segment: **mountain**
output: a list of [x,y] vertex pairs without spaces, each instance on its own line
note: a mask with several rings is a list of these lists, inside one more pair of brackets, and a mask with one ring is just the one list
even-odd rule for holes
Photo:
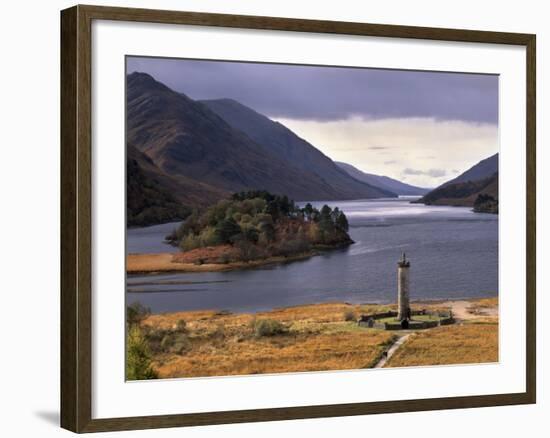
[[[127,142],[146,155],[166,175],[177,181],[185,177],[189,182],[197,181],[223,192],[235,192],[254,189],[264,189],[277,194],[284,194],[295,200],[324,200],[347,199],[360,194],[366,197],[377,197],[387,195],[383,191],[352,180],[354,184],[363,189],[344,194],[338,187],[334,187],[314,173],[295,166],[256,142],[244,133],[232,127],[206,105],[170,89],[147,74],[135,72],[127,76]],[[189,190],[194,191],[192,185]]]
[[419,202],[429,205],[473,206],[480,195],[490,196],[494,200],[498,200],[498,172],[489,177],[474,181],[470,180],[463,182],[458,182],[449,184],[445,184],[435,189],[424,196]]
[[189,215],[190,210],[186,207],[165,187],[157,180],[146,172],[143,169],[135,158],[129,156],[127,159],[127,190],[126,194],[127,222],[127,226],[144,226],[152,224],[181,220]]
[[143,226],[180,220],[184,219],[191,211],[190,206],[206,206],[230,194],[196,181],[189,180],[183,177],[173,178],[163,173],[148,156],[138,150],[133,145],[127,144],[127,202],[127,226]]
[[407,184],[390,177],[366,173],[347,163],[341,162],[336,162],[336,164],[350,175],[356,179],[394,193],[398,195],[413,196],[420,196],[429,192],[429,189],[419,187]]
[[[262,146],[279,159],[296,169],[301,173],[305,172],[321,184],[328,184],[333,190],[330,198],[324,197],[316,197],[323,200],[336,199],[354,199],[380,197],[396,197],[395,193],[391,190],[351,176],[340,168],[327,156],[279,122],[274,121],[246,106],[232,99],[217,99],[200,101],[229,124],[233,128],[244,133],[256,143]],[[300,198],[314,200],[311,196],[307,198]]]
[[498,168],[499,160],[498,153],[497,153],[481,161],[472,167],[455,178],[445,183],[444,185],[447,185],[455,183],[471,181],[476,181],[490,177],[496,172],[498,172]]
[[499,184],[498,175],[498,154],[494,155],[481,161],[455,178],[443,184],[425,195],[416,202],[428,205],[442,205],[465,206],[474,207],[474,211],[483,212],[498,213]]

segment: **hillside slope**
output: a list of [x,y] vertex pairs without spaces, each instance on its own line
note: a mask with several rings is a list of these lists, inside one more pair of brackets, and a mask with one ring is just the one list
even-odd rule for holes
[[498,167],[498,153],[490,157],[481,161],[464,172],[457,177],[445,183],[431,191],[415,202],[422,203],[429,205],[446,205],[474,207],[474,211],[479,212],[498,213],[499,184]]
[[127,226],[145,226],[147,225],[182,220],[190,214],[190,209],[182,204],[171,192],[171,191],[141,167],[138,161],[135,157],[138,151],[132,151],[130,146],[127,161],[127,168],[126,175],[127,179],[126,194],[126,214]]
[[[283,194],[297,200],[321,200],[348,199],[359,193],[351,193],[347,196],[314,173],[295,166],[256,142],[242,132],[232,127],[206,106],[170,89],[147,74],[133,73],[127,76],[127,124],[128,142],[147,155],[162,172],[176,179],[184,177],[226,192],[236,192],[245,190],[262,189],[278,194]],[[385,196],[382,192],[358,182],[364,188],[365,197]]]
[[487,195],[498,201],[498,173],[494,173],[491,177],[475,181],[460,182],[449,184],[445,184],[425,195],[420,201],[427,205],[442,205],[465,206],[473,207],[479,195]]
[[421,196],[429,192],[429,189],[419,187],[407,184],[395,179],[385,176],[366,173],[347,163],[341,162],[336,162],[336,164],[350,175],[356,179],[394,193],[405,196]]
[[226,197],[230,194],[199,182],[182,177],[171,177],[163,173],[148,156],[138,150],[133,145],[127,144],[127,170],[126,174],[127,186],[126,198],[127,216],[127,226],[143,226],[180,220],[185,218],[190,212],[192,207],[205,207],[218,200]]
[[499,165],[499,157],[498,153],[497,153],[479,162],[455,178],[443,184],[446,185],[470,181],[475,181],[483,179],[490,177],[499,170],[498,163]]
[[392,191],[365,181],[358,180],[341,169],[327,156],[279,122],[274,121],[246,106],[232,99],[218,99],[201,101],[234,128],[243,132],[255,142],[265,147],[269,152],[303,172],[312,173],[317,179],[330,185],[334,190],[336,199],[352,199],[382,197],[396,197]]

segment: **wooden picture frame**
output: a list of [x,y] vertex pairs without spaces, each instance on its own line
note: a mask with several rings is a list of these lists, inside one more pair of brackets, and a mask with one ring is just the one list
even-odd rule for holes
[[[536,81],[535,77],[536,35],[527,34],[310,20],[282,18],[87,6],[76,6],[61,12],[61,426],[75,432],[90,432],[297,419],[508,405],[536,403],[536,295],[535,274],[536,256],[535,241],[536,201],[535,136]],[[98,419],[92,419],[92,303],[91,274],[92,220],[91,207],[92,193],[91,118],[92,24],[93,20],[107,20],[285,31],[417,39],[525,46],[526,50],[526,131],[527,181],[526,292],[526,391],[522,393],[358,403],[186,414]]]

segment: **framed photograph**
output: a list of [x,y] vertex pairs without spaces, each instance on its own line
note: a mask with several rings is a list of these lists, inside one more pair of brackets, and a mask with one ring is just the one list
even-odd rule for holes
[[76,6],[61,12],[61,281],[61,424],[76,433],[535,403],[535,215],[535,35],[483,31],[86,6]]

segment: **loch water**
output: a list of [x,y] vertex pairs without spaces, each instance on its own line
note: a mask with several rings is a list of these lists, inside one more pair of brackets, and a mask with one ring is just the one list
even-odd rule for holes
[[[382,303],[395,301],[397,284],[396,264],[403,251],[411,261],[411,296],[412,300],[453,299],[496,296],[498,292],[498,215],[474,213],[467,207],[429,206],[409,202],[415,198],[401,197],[396,199],[386,199],[326,202],[332,206],[337,206],[346,213],[350,226],[349,233],[355,243],[347,248],[324,253],[306,260],[240,271],[203,273],[175,273],[159,275],[131,275],[127,277],[127,303],[140,302],[155,313],[207,309],[225,310],[235,312],[253,312],[303,304],[336,301],[355,303]],[[164,237],[179,224],[166,224],[152,227],[129,229],[127,233],[127,253],[149,253],[178,251],[163,242]],[[313,202],[318,208],[324,203]]]

